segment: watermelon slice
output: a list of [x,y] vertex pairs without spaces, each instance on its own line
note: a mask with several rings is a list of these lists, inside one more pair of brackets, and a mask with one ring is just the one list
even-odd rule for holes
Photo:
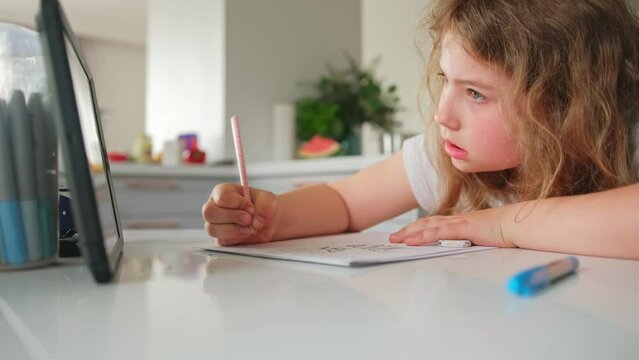
[[341,148],[339,143],[335,140],[318,135],[314,135],[310,140],[303,143],[300,147],[298,154],[299,157],[308,159],[311,158],[320,158],[327,157],[335,155],[340,152]]

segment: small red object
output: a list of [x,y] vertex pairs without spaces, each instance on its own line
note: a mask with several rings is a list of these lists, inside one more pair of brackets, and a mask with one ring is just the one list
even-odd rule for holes
[[108,157],[111,162],[127,162],[128,160],[128,154],[123,152],[108,152]]
[[194,164],[202,164],[205,162],[206,158],[206,153],[203,151],[196,149],[192,149],[194,150],[185,150],[183,154],[184,161],[187,163]]

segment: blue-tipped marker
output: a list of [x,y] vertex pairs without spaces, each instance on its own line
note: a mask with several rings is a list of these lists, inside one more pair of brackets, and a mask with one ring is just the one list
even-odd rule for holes
[[535,267],[521,272],[513,276],[507,283],[507,289],[511,292],[521,296],[531,296],[546,288],[558,280],[575,272],[578,267],[579,263],[578,259],[573,256],[555,261],[545,265]]
[[6,261],[4,255],[4,251],[3,249],[4,247],[3,242],[4,244],[3,237],[2,222],[0,219],[0,264],[2,264],[6,263]]
[[22,217],[29,259],[33,261],[41,260],[42,256],[41,228],[39,219],[37,182],[36,178],[35,149],[35,142],[33,128],[28,112],[23,91],[15,90],[8,105],[9,109],[14,160],[14,169],[17,176],[17,187],[22,213]]
[[17,188],[11,137],[9,133],[10,131],[10,115],[6,103],[0,99],[0,170],[0,212],[0,231],[2,231],[2,241],[1,245],[3,249],[4,263],[8,265],[18,265],[22,264],[28,260],[28,254],[26,241],[24,233],[22,215]]

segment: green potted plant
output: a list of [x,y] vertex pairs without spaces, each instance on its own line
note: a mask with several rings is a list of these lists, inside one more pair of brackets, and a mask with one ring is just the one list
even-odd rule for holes
[[[368,122],[386,132],[394,132],[400,124],[395,119],[395,114],[399,109],[399,100],[395,85],[384,86],[381,81],[374,76],[373,69],[380,59],[377,59],[370,68],[361,68],[351,56],[347,56],[348,66],[341,71],[328,64],[328,74],[321,77],[314,87],[319,95],[301,99],[296,102],[297,118],[297,133],[299,140],[307,142],[315,136],[332,139],[339,143],[341,151],[335,153],[351,155],[357,155],[361,153],[359,130],[364,122]],[[316,150],[325,155],[327,143],[320,149],[316,149],[310,145],[307,154],[311,154]]]

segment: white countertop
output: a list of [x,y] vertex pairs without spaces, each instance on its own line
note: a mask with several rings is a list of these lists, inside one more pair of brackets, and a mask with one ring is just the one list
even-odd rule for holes
[[[348,156],[317,159],[281,161],[246,163],[247,173],[252,178],[283,176],[320,175],[328,172],[338,174],[350,174],[384,159],[383,155],[377,156]],[[136,176],[153,177],[180,177],[203,178],[217,177],[230,178],[238,178],[238,170],[236,165],[213,166],[209,165],[191,165],[167,166],[148,164],[120,163],[111,163],[110,168],[114,177],[132,177]]]
[[519,298],[507,292],[504,285],[512,273],[559,258],[565,255],[516,249],[499,249],[469,254],[353,269],[221,254],[209,254],[196,250],[199,245],[210,243],[203,231],[127,231],[121,272],[117,283],[103,286],[96,285],[84,265],[69,263],[55,267],[0,274],[0,358],[5,359],[260,359],[638,359],[639,350],[639,262],[579,256],[581,266],[578,273],[532,299]]

